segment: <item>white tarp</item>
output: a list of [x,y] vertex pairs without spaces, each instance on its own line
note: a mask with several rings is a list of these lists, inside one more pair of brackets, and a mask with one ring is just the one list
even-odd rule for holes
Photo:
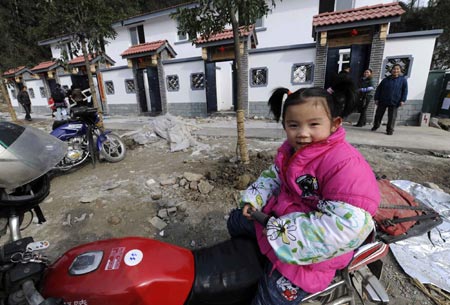
[[444,221],[441,225],[431,230],[430,235],[426,234],[390,244],[390,249],[403,269],[408,275],[424,284],[432,284],[450,293],[450,195],[440,191],[428,188],[414,182],[403,180],[395,180],[390,183],[392,183],[411,194],[418,201],[432,208],[440,214]]

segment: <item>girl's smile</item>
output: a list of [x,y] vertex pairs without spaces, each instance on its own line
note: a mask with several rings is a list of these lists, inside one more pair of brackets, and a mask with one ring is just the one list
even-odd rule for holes
[[320,98],[309,98],[306,102],[299,104],[289,106],[286,111],[284,123],[284,127],[289,144],[293,147],[295,151],[313,143],[325,140],[340,126],[342,120],[339,116],[333,120],[329,119],[329,115],[324,106],[325,101]]

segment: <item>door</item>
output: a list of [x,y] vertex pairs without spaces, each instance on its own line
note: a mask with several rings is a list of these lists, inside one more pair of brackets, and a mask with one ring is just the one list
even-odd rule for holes
[[140,107],[141,112],[144,113],[148,112],[148,109],[146,96],[146,92],[144,80],[144,76],[143,69],[137,69],[136,72],[137,89],[138,93],[138,100]]
[[205,62],[206,91],[207,109],[207,113],[210,113],[215,112],[218,110],[217,105],[217,97],[216,74],[216,63],[214,62]]
[[158,114],[162,112],[162,106],[161,99],[159,82],[158,71],[157,67],[148,67],[147,70],[147,76],[149,89],[149,93],[151,109],[152,114]]
[[326,70],[325,79],[325,89],[331,87],[331,86],[339,71],[339,63],[338,65],[340,55],[339,54],[339,48],[330,48],[328,49],[327,58]]
[[350,73],[351,77],[355,83],[355,84],[359,84],[359,79],[362,77],[363,73],[369,66],[371,46],[366,44],[364,45],[353,45],[351,46],[350,69]]

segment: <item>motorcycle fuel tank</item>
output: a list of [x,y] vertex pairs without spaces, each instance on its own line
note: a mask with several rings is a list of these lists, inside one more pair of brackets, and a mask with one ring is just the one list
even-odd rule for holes
[[191,251],[186,249],[152,239],[136,237],[123,238],[99,241],[79,246],[68,251],[48,268],[43,280],[42,293],[44,297],[56,297],[64,299],[65,304],[96,305],[133,305],[138,304],[147,305],[183,305],[189,294],[194,280],[194,259]]

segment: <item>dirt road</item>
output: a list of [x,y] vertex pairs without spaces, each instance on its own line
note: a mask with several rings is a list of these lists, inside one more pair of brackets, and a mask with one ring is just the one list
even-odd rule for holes
[[[83,243],[111,237],[132,236],[144,236],[158,239],[192,249],[207,246],[228,238],[226,230],[227,213],[235,206],[239,191],[236,186],[248,183],[254,179],[270,164],[280,141],[249,140],[251,164],[244,166],[234,163],[236,143],[234,138],[201,137],[196,140],[206,145],[203,149],[191,148],[181,152],[171,153],[167,143],[162,140],[146,145],[134,145],[130,148],[124,161],[115,164],[100,162],[94,169],[90,163],[72,172],[53,178],[51,193],[41,207],[47,219],[46,223],[38,225],[33,221],[23,232],[24,236],[32,235],[36,240],[45,239],[50,241],[52,245],[49,252],[53,260],[70,247]],[[384,175],[389,179],[404,179],[419,183],[432,182],[450,193],[450,160],[406,151],[361,146],[357,147],[367,159],[378,176]],[[387,259],[384,279],[393,304],[431,304],[433,303],[411,284],[407,276],[399,268],[391,255]],[[156,223],[154,218],[158,215],[165,220]],[[193,178],[193,173],[202,175]]]

